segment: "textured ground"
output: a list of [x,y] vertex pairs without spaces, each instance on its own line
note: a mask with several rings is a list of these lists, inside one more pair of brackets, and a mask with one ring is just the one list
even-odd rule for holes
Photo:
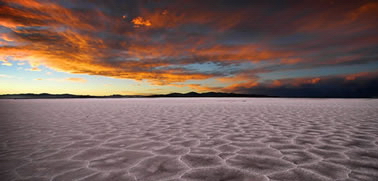
[[94,181],[98,180],[153,181],[163,180],[168,181],[202,181],[318,181],[338,180],[347,181],[378,181],[378,100],[360,99],[263,99],[241,98],[188,98],[154,99],[89,99],[39,100],[0,100],[0,180],[79,180]]

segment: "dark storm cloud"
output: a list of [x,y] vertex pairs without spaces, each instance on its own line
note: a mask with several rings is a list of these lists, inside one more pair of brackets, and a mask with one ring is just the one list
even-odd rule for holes
[[249,83],[242,85],[237,85],[229,87],[223,88],[225,90],[229,92],[235,92],[251,94],[264,94],[277,96],[290,97],[341,97],[339,98],[348,97],[346,98],[353,97],[357,98],[362,97],[378,97],[378,73],[371,73],[363,72],[363,73],[347,75],[343,76],[332,76],[317,78],[302,78],[292,79],[276,80],[272,82],[259,84],[253,83]]

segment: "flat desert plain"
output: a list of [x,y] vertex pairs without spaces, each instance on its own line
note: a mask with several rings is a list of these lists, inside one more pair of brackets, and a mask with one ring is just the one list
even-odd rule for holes
[[378,99],[296,99],[274,98],[132,98],[130,99],[66,99],[0,100],[0,180],[54,180],[77,180],[94,181],[98,180],[135,181],[307,181],[378,181]]

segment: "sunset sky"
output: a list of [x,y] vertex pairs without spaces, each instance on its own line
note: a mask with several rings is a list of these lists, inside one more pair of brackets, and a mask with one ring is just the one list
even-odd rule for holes
[[52,1],[40,0],[1,0],[0,5],[0,94],[29,93],[64,93],[92,95],[133,94],[159,94],[175,92],[227,92],[261,94],[284,96],[378,96],[378,1],[355,0],[323,1],[307,1],[197,0],[56,0]]

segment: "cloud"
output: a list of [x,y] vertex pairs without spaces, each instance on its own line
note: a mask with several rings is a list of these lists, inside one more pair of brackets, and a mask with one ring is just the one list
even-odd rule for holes
[[[377,55],[378,27],[375,21],[378,3],[371,1],[357,1],[351,2],[337,1],[333,4],[324,1],[320,2],[286,3],[258,3],[251,1],[237,1],[231,4],[224,2],[215,3],[208,1],[119,1],[115,0],[104,3],[96,1],[71,2],[59,1],[36,1],[6,0],[0,7],[0,39],[0,57],[11,56],[14,61],[27,61],[31,64],[42,65],[55,70],[76,74],[97,75],[124,79],[145,80],[154,85],[166,85],[193,80],[204,80],[212,78],[231,84],[226,90],[237,90],[238,86],[247,89],[260,85],[256,72],[271,72],[281,69],[298,69],[349,64],[361,64],[369,62],[376,62]],[[248,63],[254,64],[246,71],[244,67],[232,71],[220,71],[214,70],[206,72],[188,67],[193,63],[201,64],[210,63],[222,66],[241,65]],[[207,89],[193,83],[192,89]],[[29,70],[39,70],[35,66]],[[256,67],[261,64],[270,66]],[[320,81],[314,78],[313,82]],[[280,85],[277,80],[275,85]]]
[[87,80],[83,78],[66,78],[63,80],[73,82],[78,82],[83,83],[87,82]]
[[345,80],[349,81],[353,81],[357,79],[358,78],[369,76],[371,73],[367,72],[360,72],[362,73],[358,73],[345,76]]
[[40,71],[42,70],[37,67],[31,67],[33,68],[26,69],[24,70],[31,71]]
[[4,62],[0,65],[8,66],[12,66],[13,64],[9,62]]
[[220,87],[210,87],[204,86],[200,84],[188,84],[184,86],[187,86],[194,90],[201,92],[208,92],[215,91],[220,89]]
[[278,96],[297,97],[378,97],[378,73],[374,72],[364,72],[362,73],[345,75],[307,78],[283,79],[265,83],[256,84],[252,82],[251,84],[238,84],[223,88],[224,91],[229,92],[233,92],[253,94],[262,94]]
[[148,20],[146,20],[142,17],[137,17],[133,19],[132,22],[133,24],[134,22],[135,27],[146,26],[150,26],[152,25],[150,21]]
[[188,87],[196,91],[201,92],[205,92],[218,91],[222,88],[220,87],[211,87],[205,86],[201,84],[169,84],[169,86],[180,87]]
[[0,39],[1,39],[7,42],[13,42],[14,40],[10,35],[6,34],[0,34]]
[[70,82],[83,83],[87,82],[87,80],[83,78],[73,78],[69,77],[71,78],[46,78],[48,79],[42,78],[37,78],[32,80],[38,80],[40,81],[45,80],[49,81],[62,82]]
[[13,78],[13,76],[8,75],[4,74],[0,74],[0,78]]

